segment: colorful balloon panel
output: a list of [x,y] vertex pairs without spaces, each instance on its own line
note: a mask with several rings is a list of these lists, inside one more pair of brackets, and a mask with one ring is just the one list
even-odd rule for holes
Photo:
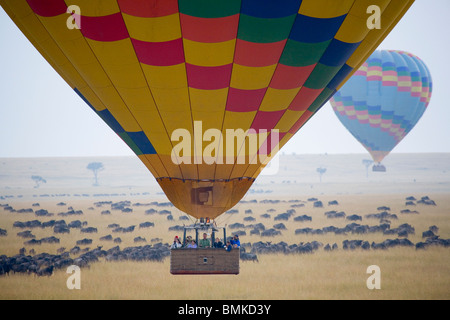
[[403,51],[385,50],[374,52],[369,58],[353,75],[330,100],[332,107],[339,119],[350,132],[370,153],[374,161],[381,162],[386,155],[409,133],[419,120],[428,106],[432,92],[432,81],[430,73],[423,61],[416,56]]
[[[370,2],[363,0],[173,0],[0,0],[0,4],[36,48],[74,90],[131,148],[152,173],[175,206],[196,217],[216,217],[238,202],[267,163],[249,161],[261,154],[266,155],[283,146],[330,97],[339,85],[353,73],[391,30],[412,4],[414,0],[374,0]],[[224,138],[217,142],[228,162],[208,164],[195,162],[211,145],[195,136],[195,124],[201,122],[203,131],[216,128],[224,137],[228,129],[254,129],[240,145],[228,149]],[[172,133],[182,127],[194,138],[189,152],[191,163],[172,153],[177,143],[172,140]],[[379,5],[384,28],[371,30],[367,26],[367,5]],[[258,135],[258,150],[251,150],[246,144],[254,135]],[[279,143],[270,143],[271,134],[260,133],[279,129]],[[245,156],[249,159],[244,164],[238,160]],[[209,156],[219,158],[220,151]]]

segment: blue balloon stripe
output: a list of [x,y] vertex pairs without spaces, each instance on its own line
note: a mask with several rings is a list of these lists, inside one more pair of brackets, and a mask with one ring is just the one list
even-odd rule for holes
[[141,151],[144,154],[156,154],[156,150],[155,149],[143,131],[138,131],[140,132],[127,132],[128,135],[131,139]]
[[360,42],[356,43],[348,43],[335,39],[333,39],[325,52],[321,58],[319,62],[329,66],[342,66],[349,58],[357,48],[360,44]]
[[346,16],[347,15],[343,15],[338,17],[330,18],[316,18],[298,14],[291,31],[289,38],[295,40],[299,42],[311,43],[315,43],[322,42],[333,39],[335,35],[340,27]]
[[242,0],[241,9],[241,14],[243,14],[254,17],[271,19],[272,18],[281,18],[289,16],[298,13],[302,0],[283,0],[283,5],[280,5],[280,0]]

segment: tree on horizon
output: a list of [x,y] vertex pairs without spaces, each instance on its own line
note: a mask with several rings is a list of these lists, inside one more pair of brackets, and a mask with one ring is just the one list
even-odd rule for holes
[[326,171],[328,169],[321,167],[317,168],[316,170],[319,174],[320,182],[322,182],[322,176]]
[[104,167],[103,163],[99,162],[92,162],[88,164],[86,168],[89,170],[92,170],[94,175],[94,181],[95,179],[93,186],[98,186],[98,172],[104,169]]
[[42,183],[46,183],[46,180],[44,179],[40,176],[36,175],[32,175],[31,178],[36,184],[34,187],[35,188],[39,188],[41,184]]
[[370,165],[373,164],[373,160],[368,159],[364,159],[363,158],[362,163],[366,168],[366,178],[368,178],[368,170]]

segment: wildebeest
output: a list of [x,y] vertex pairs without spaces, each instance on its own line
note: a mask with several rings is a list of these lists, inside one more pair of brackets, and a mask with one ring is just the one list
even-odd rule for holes
[[142,242],[147,242],[146,239],[140,236],[136,237],[135,236],[134,241],[135,243]]
[[316,201],[313,203],[313,207],[316,208],[322,208],[323,206],[323,205],[322,201]]
[[431,231],[434,233],[438,233],[439,229],[436,225],[432,225],[434,226],[430,226],[429,229]]
[[261,231],[261,236],[268,236],[272,237],[274,236],[281,235],[281,231],[276,230],[273,228],[265,230],[262,232]]
[[32,240],[25,241],[24,244],[27,245],[41,245],[42,241],[41,243],[41,240],[31,239]]
[[437,236],[432,232],[434,231],[428,230],[422,233],[422,238],[425,238]]
[[236,223],[229,225],[229,227],[230,229],[234,229],[245,228],[245,225],[241,223]]
[[53,213],[49,213],[48,210],[44,209],[40,209],[38,210],[37,210],[34,212],[36,216],[53,216]]
[[411,211],[413,210],[407,209],[401,210],[401,213],[404,214],[419,214],[419,212],[415,210]]
[[154,223],[150,222],[144,222],[139,224],[139,228],[145,228],[154,227]]
[[86,227],[88,228],[83,228],[79,231],[82,233],[96,233],[98,232],[97,228],[93,227]]
[[288,220],[292,214],[290,213],[289,213],[285,212],[287,213],[282,213],[277,215],[274,219],[275,221],[282,220]]
[[298,234],[305,234],[312,233],[310,232],[314,229],[310,228],[304,228],[300,229],[296,229],[295,232],[296,236]]
[[333,210],[332,211],[328,211],[323,214],[328,218],[345,218],[346,215],[345,212],[340,212]]
[[79,245],[88,245],[92,244],[92,239],[90,239],[84,238],[86,239],[78,240],[77,239],[76,244]]
[[125,228],[123,227],[118,227],[113,230],[113,232],[119,232],[126,233],[133,232],[135,228],[135,226],[133,225]]
[[13,227],[25,229],[23,228],[37,228],[42,226],[42,223],[38,220],[33,220],[31,221],[27,221],[23,222],[19,221],[15,221],[13,224]]
[[104,241],[111,241],[113,240],[112,235],[105,235],[107,236],[100,237],[99,240]]
[[54,226],[53,232],[56,233],[62,234],[63,233],[70,233],[70,230],[68,226],[66,225],[61,225],[63,224]]
[[240,255],[240,259],[244,261],[248,261],[259,262],[256,254],[243,252],[241,250]]
[[179,225],[174,225],[176,226],[172,226],[167,229],[170,231],[183,231],[184,229],[184,227]]
[[26,231],[19,232],[18,231],[17,236],[27,239],[25,238],[35,238],[35,234],[34,236],[31,232],[31,230],[24,230]]
[[354,215],[347,216],[346,219],[351,221],[355,221],[359,220],[362,221],[362,217],[358,215],[354,214]]
[[436,206],[436,205],[435,201],[430,199],[428,196],[425,196],[421,198],[422,199],[416,202],[419,204],[420,204]]
[[71,221],[68,225],[69,228],[79,228],[81,229],[83,225],[83,223],[79,220],[73,220],[75,221]]
[[77,246],[73,247],[72,250],[71,248],[69,252],[71,253],[69,254],[76,255],[81,251],[79,250],[81,250],[79,246]]
[[396,228],[390,229],[383,231],[384,234],[398,234],[398,235],[402,234],[402,236],[404,236],[410,234],[415,234],[415,228],[410,225],[406,223],[401,225]]
[[397,215],[388,213],[387,211],[382,211],[384,212],[373,214],[369,214],[364,217],[368,218],[383,219],[398,219]]
[[425,242],[420,242],[415,244],[416,249],[425,249],[430,246],[437,246],[450,247],[450,239],[440,239],[439,236],[435,236],[433,237],[428,237]]
[[51,276],[53,274],[54,266],[52,265],[50,266],[49,266],[43,269],[37,271],[36,274],[39,276]]
[[286,226],[282,223],[277,224],[273,225],[273,228],[279,230],[287,230]]
[[343,243],[343,249],[346,250],[354,250],[358,248],[360,248],[364,250],[366,250],[370,249],[370,243],[369,245],[368,241],[358,240],[344,240]]
[[145,214],[152,214],[157,213],[157,210],[156,210],[152,208],[147,210],[146,209]]
[[325,244],[324,250],[326,251],[330,251],[337,250],[338,248],[337,244],[335,243],[331,246],[330,246],[329,242],[326,246]]
[[265,224],[260,223],[256,223],[258,224],[254,224],[250,226],[254,229],[257,229],[261,231],[265,230],[266,229],[264,225]]
[[53,236],[49,236],[51,237],[46,237],[41,239],[40,241],[43,243],[51,243],[49,244],[56,243],[60,243],[60,239],[57,238]]
[[301,222],[308,221],[312,221],[312,217],[310,216],[304,215],[300,215],[302,216],[298,216],[294,218],[294,221]]

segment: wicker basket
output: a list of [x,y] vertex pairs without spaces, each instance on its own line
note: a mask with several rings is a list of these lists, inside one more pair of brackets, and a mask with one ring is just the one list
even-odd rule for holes
[[171,267],[170,272],[175,275],[186,274],[239,274],[239,258],[240,256],[239,249],[234,249],[228,252],[224,249],[210,248],[198,248],[196,249],[175,249],[171,250]]

